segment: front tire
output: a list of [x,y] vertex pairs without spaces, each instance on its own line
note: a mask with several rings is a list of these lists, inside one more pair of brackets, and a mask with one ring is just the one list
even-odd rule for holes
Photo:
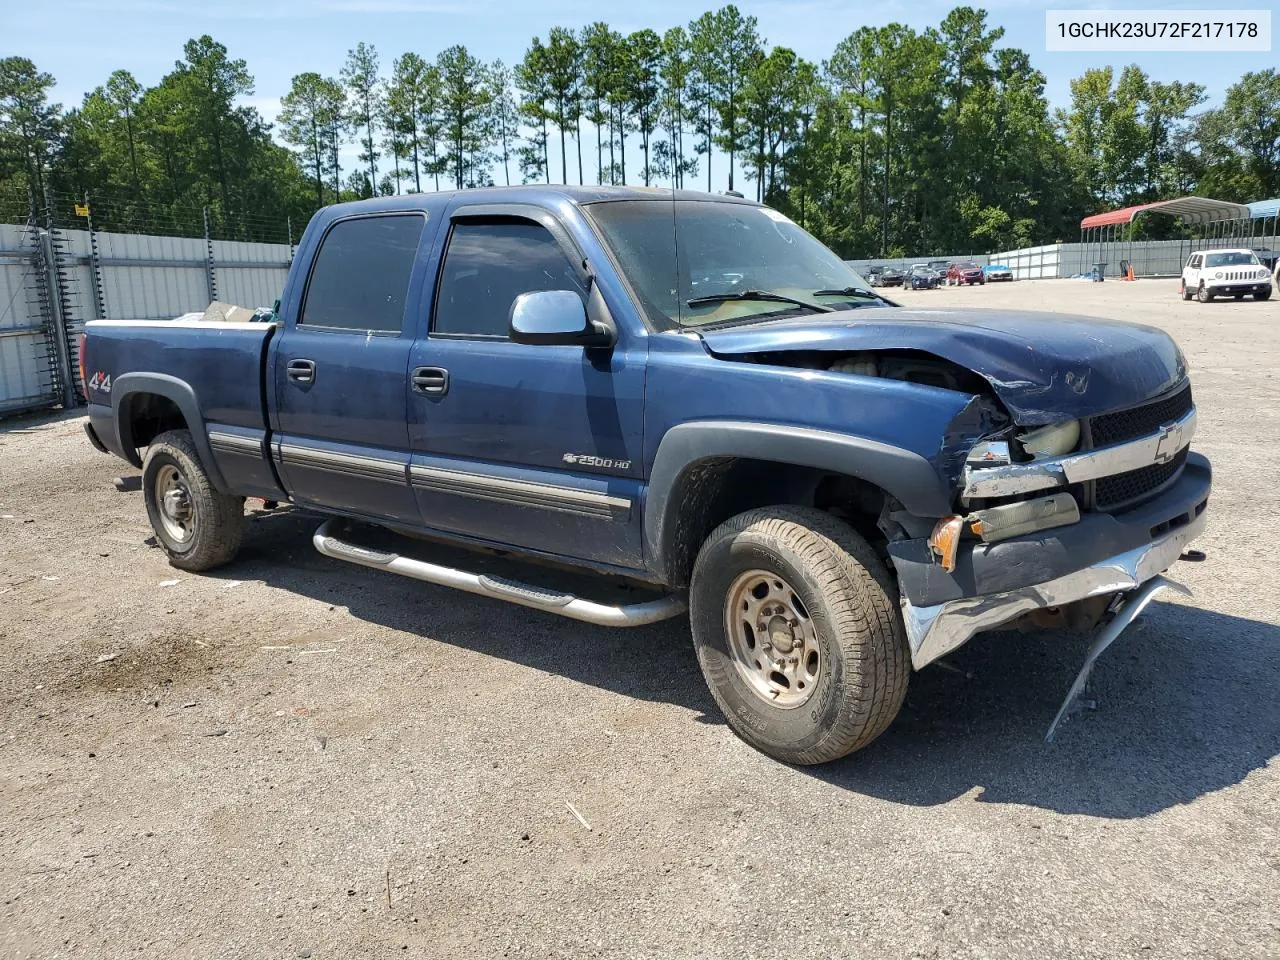
[[730,728],[750,745],[783,762],[806,765],[832,761],[869,744],[889,726],[903,704],[910,670],[909,654],[892,581],[872,547],[844,523],[817,509],[783,506],[751,510],[724,523],[708,537],[697,556],[690,589],[690,615],[695,649],[706,681]]
[[1203,282],[1201,282],[1198,289],[1197,297],[1200,303],[1210,303],[1213,299],[1213,294],[1209,292],[1207,288]]
[[1269,299],[1272,293],[1271,289],[1269,288],[1264,290],[1256,292],[1254,295],[1254,299],[1258,301],[1264,301]]
[[160,434],[150,445],[143,465],[143,488],[147,511],[158,542],[174,567],[191,572],[201,572],[225,564],[235,556],[241,543],[244,512],[243,498],[218,493],[210,480],[188,431],[178,430]]

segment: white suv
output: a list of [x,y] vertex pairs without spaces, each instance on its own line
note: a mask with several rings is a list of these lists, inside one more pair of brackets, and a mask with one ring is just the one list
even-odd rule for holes
[[1180,290],[1183,300],[1189,300],[1194,296],[1205,304],[1217,296],[1231,296],[1238,301],[1249,293],[1257,300],[1267,300],[1272,294],[1272,281],[1269,273],[1250,249],[1219,249],[1195,252],[1189,257],[1183,269]]

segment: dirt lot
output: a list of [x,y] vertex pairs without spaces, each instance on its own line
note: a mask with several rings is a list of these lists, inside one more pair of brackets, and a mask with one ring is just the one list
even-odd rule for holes
[[1177,566],[1195,601],[1166,600],[1100,661],[1093,687],[1098,708],[1073,718],[1050,747],[1040,738],[1085,651],[1083,636],[989,636],[914,677],[904,714],[873,748],[823,769],[790,769],[753,752],[728,733],[702,684],[683,620],[632,632],[597,629],[330,561],[310,549],[314,519],[288,512],[254,514],[239,561],[210,577],[175,572],[152,547],[140,495],[112,489],[122,464],[92,451],[75,416],[0,423],[0,946],[9,957],[220,957],[489,956],[1280,957],[1280,584],[1274,551],[1280,539],[1280,303],[1180,303],[1170,281],[1096,284],[1062,281],[900,294],[915,305],[989,304],[1080,312],[1162,324],[1178,338],[1191,361],[1201,415],[1196,447],[1216,460],[1206,563]]

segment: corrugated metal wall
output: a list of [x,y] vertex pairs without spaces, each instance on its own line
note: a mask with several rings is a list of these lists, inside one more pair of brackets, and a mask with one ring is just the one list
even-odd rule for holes
[[[75,370],[61,371],[62,365],[49,349],[54,310],[48,299],[57,295],[66,332],[72,339],[88,321],[100,318],[166,320],[187,312],[203,311],[212,298],[248,307],[270,306],[281,295],[292,255],[290,245],[174,237],[56,230],[49,260],[39,258],[39,234],[23,226],[0,224],[0,414],[50,406],[64,399],[59,386],[76,377]],[[51,261],[59,267],[55,278],[40,276]],[[75,366],[73,355],[64,361]]]
[[212,241],[218,299],[247,307],[270,307],[281,295],[291,255],[288,245],[227,241]]
[[23,226],[0,224],[0,414],[42,406],[54,400],[46,327],[39,300],[36,271],[40,270],[33,233]]

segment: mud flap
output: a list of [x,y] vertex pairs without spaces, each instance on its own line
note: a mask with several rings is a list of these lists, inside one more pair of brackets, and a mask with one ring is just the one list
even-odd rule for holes
[[1191,591],[1183,585],[1158,575],[1140,586],[1127,597],[1108,624],[1100,631],[1090,646],[1083,664],[1045,736],[1046,742],[1052,742],[1057,728],[1078,696],[1082,693],[1096,661],[1120,635],[1140,614],[1159,592],[1165,589],[1171,589],[1191,597]]

